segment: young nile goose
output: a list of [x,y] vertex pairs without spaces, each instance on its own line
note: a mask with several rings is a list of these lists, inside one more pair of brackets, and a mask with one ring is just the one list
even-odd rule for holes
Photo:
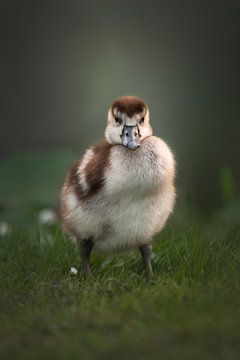
[[174,176],[174,159],[170,149],[163,140],[152,135],[152,130],[149,120],[149,111],[147,105],[141,100],[135,97],[128,96],[117,99],[109,109],[107,125],[105,132],[105,140],[100,144],[87,150],[81,159],[75,162],[68,174],[62,190],[60,205],[60,215],[64,228],[76,241],[79,248],[85,279],[90,275],[89,259],[92,250],[107,252],[111,252],[138,247],[142,255],[147,277],[152,278],[151,257],[152,237],[162,229],[173,209],[175,199]]

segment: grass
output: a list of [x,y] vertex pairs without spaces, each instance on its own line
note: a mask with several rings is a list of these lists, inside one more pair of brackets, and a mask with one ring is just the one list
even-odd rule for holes
[[171,223],[154,242],[153,265],[155,276],[154,284],[145,283],[141,258],[137,251],[123,255],[103,257],[94,255],[91,260],[94,279],[89,283],[83,283],[80,270],[76,276],[69,272],[71,267],[81,268],[77,249],[64,235],[58,225],[46,226],[39,225],[37,215],[42,208],[55,207],[66,169],[77,154],[58,150],[51,152],[16,153],[0,162],[0,221],[8,221],[12,230],[8,235],[0,237],[0,359],[7,360],[49,359],[54,360],[119,359],[200,359],[240,359],[240,202],[235,184],[229,171],[225,168],[220,178],[221,200],[224,206],[204,224],[195,213],[194,209],[184,204],[181,197]]
[[154,244],[153,264],[155,272],[155,284],[147,284],[142,273],[142,264],[138,252],[105,258],[94,255],[92,259],[93,277],[91,283],[83,283],[80,271],[77,277],[69,273],[70,266],[80,267],[79,256],[74,246],[62,233],[58,226],[52,227],[40,227],[37,232],[33,230],[15,231],[10,235],[1,239],[0,266],[0,285],[1,289],[0,308],[0,359],[126,359],[135,357],[142,359],[238,359],[240,354],[240,236],[237,226],[224,231],[208,226],[193,226],[178,232],[170,225]]

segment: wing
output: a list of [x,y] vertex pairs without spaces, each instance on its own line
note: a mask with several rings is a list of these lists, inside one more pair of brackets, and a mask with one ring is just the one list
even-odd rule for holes
[[71,168],[68,174],[67,181],[68,185],[73,188],[79,200],[87,199],[98,193],[104,185],[105,171],[109,165],[110,161],[110,156],[112,145],[105,141],[98,145],[93,148],[88,149],[82,158],[74,163]]

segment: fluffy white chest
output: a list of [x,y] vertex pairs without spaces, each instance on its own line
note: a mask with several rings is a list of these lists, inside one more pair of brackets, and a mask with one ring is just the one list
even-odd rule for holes
[[116,146],[113,150],[111,156],[110,168],[106,172],[106,178],[105,191],[108,196],[126,198],[129,196],[135,198],[139,198],[151,195],[158,190],[161,181],[162,173],[165,171],[163,161],[154,150],[150,147],[147,142],[143,146],[135,151],[128,150],[121,146]]
[[103,189],[87,206],[75,206],[74,211],[75,223],[83,237],[93,237],[95,240],[95,249],[101,251],[113,251],[136,246],[136,245],[151,241],[152,236],[163,227],[173,207],[174,201],[174,188],[171,180],[169,182],[169,175],[172,171],[173,167],[173,159],[167,145],[158,138],[151,137],[153,141],[147,141],[137,150],[132,152],[121,146],[116,146],[112,149],[110,161],[110,165],[105,174],[105,185]]
[[96,248],[100,250],[107,250],[113,248],[121,248],[130,247],[142,243],[150,241],[153,235],[162,228],[171,210],[173,200],[170,193],[170,189],[165,181],[166,170],[164,158],[159,155],[154,146],[150,143],[146,142],[141,148],[133,152],[126,149],[121,146],[117,146],[112,150],[110,166],[106,173],[106,179],[104,191],[105,196],[102,203],[104,230],[102,234],[96,242]]

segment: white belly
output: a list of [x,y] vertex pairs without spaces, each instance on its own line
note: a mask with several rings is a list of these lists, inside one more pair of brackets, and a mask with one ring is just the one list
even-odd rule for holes
[[153,235],[160,231],[164,225],[171,210],[172,206],[169,205],[167,210],[166,205],[166,198],[164,202],[163,199],[162,194],[155,194],[155,196],[150,196],[139,199],[128,198],[122,199],[108,207],[107,213],[108,213],[105,219],[103,219],[103,231],[101,236],[95,241],[95,249],[101,251],[115,251],[134,247],[144,243],[151,242]]
[[[163,189],[155,193],[144,197],[130,196],[129,193],[126,197],[114,198],[100,198],[99,201],[95,202],[95,206],[90,206],[86,208],[82,206],[73,207],[70,215],[77,233],[83,239],[93,238],[95,243],[94,249],[97,251],[110,252],[120,251],[126,249],[134,247],[140,244],[146,243],[151,241],[153,236],[162,229],[172,209],[174,201],[174,193],[169,191],[171,189]],[[72,201],[75,195],[71,193]]]

